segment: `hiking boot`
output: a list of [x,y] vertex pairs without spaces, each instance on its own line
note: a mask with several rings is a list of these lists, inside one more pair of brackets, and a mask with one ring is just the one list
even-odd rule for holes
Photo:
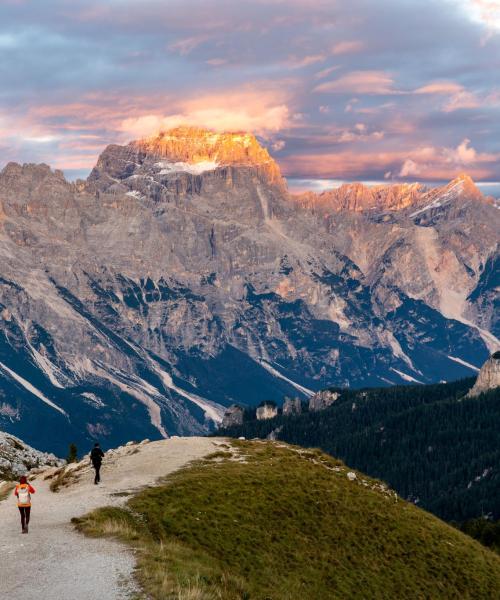
[[25,532],[27,535],[29,531],[28,526],[27,524],[25,527]]
[[27,529],[26,527],[22,529],[22,534],[27,534],[28,532],[27,533]]

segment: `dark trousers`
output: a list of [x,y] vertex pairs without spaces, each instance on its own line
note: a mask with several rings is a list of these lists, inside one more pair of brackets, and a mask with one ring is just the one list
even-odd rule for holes
[[99,462],[93,462],[93,467],[95,470],[95,483],[99,483],[100,481],[100,475],[101,463]]
[[18,507],[20,512],[22,529],[24,530],[27,525],[29,524],[30,518],[31,507]]

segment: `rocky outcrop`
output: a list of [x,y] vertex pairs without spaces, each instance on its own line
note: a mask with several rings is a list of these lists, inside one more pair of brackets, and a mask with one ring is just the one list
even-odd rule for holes
[[278,413],[278,407],[274,402],[270,401],[265,401],[258,406],[256,410],[256,416],[257,420],[266,420],[274,418]]
[[0,479],[7,479],[16,478],[27,473],[34,468],[42,468],[61,465],[65,462],[52,454],[41,452],[34,449],[15,436],[0,431]]
[[500,387],[500,351],[497,351],[488,359],[482,367],[479,373],[476,381],[472,389],[469,391],[468,396],[475,396],[493,389]]
[[279,168],[266,149],[259,144],[254,135],[245,132],[231,133],[219,133],[191,127],[179,127],[170,131],[162,132],[158,135],[130,143],[132,147],[137,148],[147,154],[164,158],[169,161],[162,168],[167,169],[191,169],[193,172],[231,165],[254,167],[258,173],[265,175],[269,182],[284,185]]
[[238,405],[234,404],[225,411],[221,424],[222,428],[226,428],[243,424],[244,414],[244,409]]
[[301,414],[302,410],[302,402],[300,398],[288,398],[288,397],[284,400],[282,408],[282,412],[284,416],[295,415]]
[[309,400],[309,411],[313,412],[318,411],[324,410],[330,406],[340,397],[340,393],[336,392],[332,392],[328,390],[323,390],[313,395]]

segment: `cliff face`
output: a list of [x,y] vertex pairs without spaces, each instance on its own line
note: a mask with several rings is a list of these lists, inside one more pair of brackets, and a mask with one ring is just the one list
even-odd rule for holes
[[476,396],[484,392],[500,387],[500,351],[497,351],[488,359],[482,367],[479,373],[475,384],[468,394],[470,396]]
[[[131,439],[207,431],[231,403],[257,404],[264,399],[309,394],[330,385],[360,386],[451,379],[471,374],[489,355],[499,337],[497,278],[499,211],[466,183],[454,182],[441,190],[421,191],[419,185],[379,189],[380,198],[370,209],[338,209],[318,199],[305,204],[288,195],[276,164],[252,136],[180,129],[125,146],[108,146],[85,183],[71,184],[44,165],[8,165],[0,174],[0,425],[40,447],[65,452],[69,441],[101,439],[112,445]],[[65,434],[55,441],[49,432],[54,425]]]

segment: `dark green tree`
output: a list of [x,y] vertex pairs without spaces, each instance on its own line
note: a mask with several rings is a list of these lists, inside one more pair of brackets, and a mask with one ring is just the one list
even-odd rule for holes
[[69,444],[69,449],[67,459],[66,459],[68,464],[77,462],[77,457],[78,459],[77,452],[77,446],[73,443]]

